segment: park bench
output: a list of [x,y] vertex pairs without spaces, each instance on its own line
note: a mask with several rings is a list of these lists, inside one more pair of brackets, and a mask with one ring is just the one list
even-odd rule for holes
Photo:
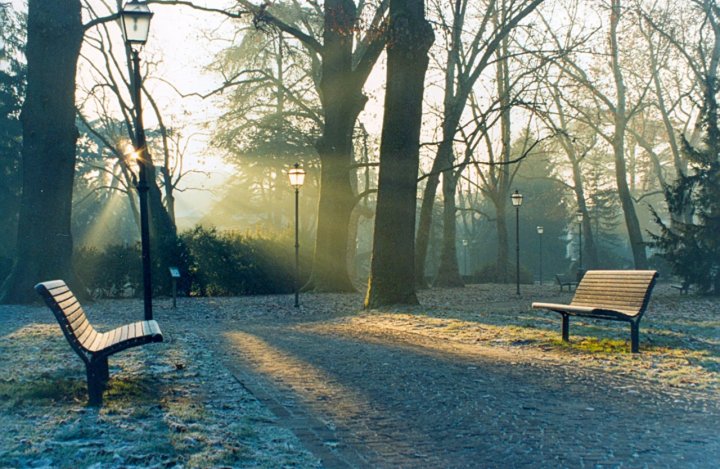
[[657,271],[605,270],[587,271],[577,287],[574,297],[569,305],[537,302],[532,303],[532,308],[546,309],[562,314],[562,340],[567,342],[569,334],[569,316],[578,316],[629,322],[631,326],[631,351],[636,354],[639,350],[639,323],[647,307],[657,276]]
[[568,290],[568,292],[572,290],[570,289],[578,286],[578,282],[576,281],[569,280],[559,274],[554,275],[562,293],[564,287],[567,286]]
[[80,357],[86,365],[89,403],[93,405],[100,405],[102,401],[102,393],[109,378],[108,361],[109,356],[128,348],[154,342],[161,342],[163,337],[157,322],[153,320],[136,322],[119,327],[107,332],[98,332],[89,322],[79,302],[63,280],[54,280],[36,284],[35,289],[55,315],[65,336],[73,349]]
[[685,294],[686,296],[689,292],[690,288],[690,282],[686,281],[682,281],[681,284],[677,285],[678,284],[669,285],[672,287],[671,288],[679,290],[680,295],[681,295]]

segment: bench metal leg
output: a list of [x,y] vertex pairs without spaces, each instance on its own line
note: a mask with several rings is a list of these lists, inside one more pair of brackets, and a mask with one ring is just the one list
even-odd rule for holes
[[630,322],[631,326],[631,353],[639,353],[639,322],[634,321]]
[[98,361],[98,368],[100,376],[104,386],[106,386],[109,379],[109,375],[108,358],[106,357]]
[[565,343],[569,341],[569,315],[565,314],[562,314],[562,339]]
[[102,404],[102,395],[104,386],[102,376],[101,367],[95,366],[98,364],[92,362],[86,365],[88,393],[88,404],[92,406],[98,406]]

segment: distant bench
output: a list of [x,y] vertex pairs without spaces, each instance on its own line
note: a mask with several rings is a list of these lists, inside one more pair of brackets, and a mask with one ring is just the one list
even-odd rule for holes
[[577,287],[574,297],[569,305],[537,302],[532,303],[532,308],[539,308],[554,311],[562,315],[562,341],[569,341],[569,316],[579,316],[629,322],[631,326],[631,351],[636,354],[639,350],[639,323],[647,307],[651,293],[657,278],[657,271],[632,271],[628,270],[606,271],[587,271]]
[[569,293],[571,289],[577,287],[578,283],[577,281],[568,280],[568,279],[563,276],[559,274],[554,275],[562,293],[564,287],[567,286]]
[[676,285],[678,284],[669,285],[672,287],[671,288],[679,290],[680,295],[681,295],[685,294],[686,296],[689,292],[690,288],[690,284],[688,281],[684,281],[680,283],[682,284]]
[[89,322],[80,304],[63,280],[56,280],[39,283],[34,288],[53,312],[67,340],[86,365],[89,403],[94,406],[102,403],[102,393],[109,378],[108,361],[109,356],[128,348],[154,342],[161,342],[163,337],[157,322],[153,320],[137,322],[125,325],[104,333],[96,331]]

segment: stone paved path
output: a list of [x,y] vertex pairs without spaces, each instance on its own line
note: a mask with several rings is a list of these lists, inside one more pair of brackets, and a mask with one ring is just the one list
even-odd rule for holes
[[416,334],[352,328],[309,322],[301,323],[274,318],[273,323],[225,320],[211,336],[221,337],[212,345],[241,383],[261,400],[329,467],[717,467],[720,463],[720,407],[716,398],[705,395],[673,394],[652,384],[585,369],[580,370],[534,360],[523,351],[505,352],[491,348],[432,339]]

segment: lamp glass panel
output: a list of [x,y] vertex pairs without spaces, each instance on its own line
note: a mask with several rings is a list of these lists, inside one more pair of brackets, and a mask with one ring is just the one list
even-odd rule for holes
[[517,191],[511,195],[512,206],[518,207],[522,205],[523,200],[523,196],[519,193]]
[[305,172],[302,168],[293,168],[289,170],[289,177],[291,186],[298,188],[304,184]]
[[147,40],[149,33],[150,22],[153,15],[146,3],[137,1],[132,1],[125,4],[122,11],[120,13],[121,19],[120,23],[125,41],[132,44],[144,44]]

